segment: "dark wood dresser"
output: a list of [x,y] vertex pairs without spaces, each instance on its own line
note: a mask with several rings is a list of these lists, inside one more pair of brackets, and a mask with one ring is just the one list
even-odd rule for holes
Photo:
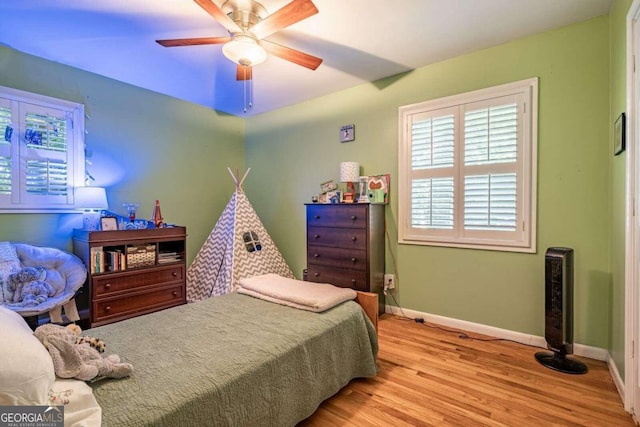
[[343,204],[307,204],[307,281],[328,283],[361,291],[377,293],[379,297],[379,313],[383,313],[385,304],[383,287],[385,260],[384,223],[384,204],[368,204],[347,203]]
[[133,317],[186,303],[186,227],[173,227],[154,229],[101,231],[73,230],[73,252],[84,261],[89,273],[86,288],[89,294],[90,327],[94,327]]

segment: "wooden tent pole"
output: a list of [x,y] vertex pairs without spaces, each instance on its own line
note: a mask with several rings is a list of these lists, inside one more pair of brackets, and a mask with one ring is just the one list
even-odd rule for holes
[[245,179],[249,173],[251,169],[252,168],[248,168],[239,184],[241,188],[242,186],[242,185]]
[[235,175],[229,166],[228,170],[231,175],[236,186],[236,188],[241,188],[244,181],[251,169],[252,168],[248,168],[243,177],[239,182],[238,180],[239,174],[237,169]]
[[235,175],[229,166],[227,169],[230,174],[231,175],[236,187],[238,187],[239,186],[236,174]]

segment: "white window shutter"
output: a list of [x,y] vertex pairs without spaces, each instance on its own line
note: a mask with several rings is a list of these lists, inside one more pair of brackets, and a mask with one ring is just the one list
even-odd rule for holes
[[470,176],[465,176],[464,195],[464,227],[468,230],[516,231],[517,207],[517,178],[515,173],[511,174],[494,174]]
[[488,101],[471,104],[464,107],[464,164],[461,171],[464,176],[464,230],[516,231],[518,182],[517,178],[519,125],[518,120],[518,104],[513,96],[493,98]]
[[7,204],[11,202],[11,198],[13,183],[12,148],[13,133],[14,129],[12,113],[12,104],[10,100],[4,98],[0,98],[0,200],[4,200]]
[[[0,87],[0,210],[7,212],[57,212],[74,210],[73,188],[84,183],[84,107],[80,104],[8,88]],[[9,142],[6,138],[8,125],[13,131]]]
[[518,129],[517,122],[517,107],[516,103],[487,107],[477,110],[465,111],[464,134],[464,165],[490,164],[504,162],[515,162],[517,158],[517,150],[518,144],[517,133]]
[[399,109],[399,243],[476,248],[523,252],[535,252],[535,235],[537,139],[537,78],[406,106]]
[[422,119],[418,118],[413,122],[411,127],[412,165],[413,170],[427,169],[445,167],[452,167],[454,163],[454,115],[448,114],[443,116],[432,116]]
[[20,150],[21,166],[21,203],[32,204],[67,204],[72,186],[69,175],[68,166],[72,161],[72,151],[68,149],[67,115],[65,111],[22,103],[20,111],[21,115],[22,127]]
[[454,184],[452,176],[442,178],[418,179],[413,181],[412,190],[411,226],[417,228],[453,229],[454,223]]

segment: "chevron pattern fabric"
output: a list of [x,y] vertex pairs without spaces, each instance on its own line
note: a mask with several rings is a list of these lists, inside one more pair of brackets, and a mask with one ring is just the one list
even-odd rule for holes
[[[192,302],[215,296],[223,295],[235,290],[239,279],[269,273],[273,273],[293,279],[293,273],[270,237],[242,189],[238,187],[187,272],[187,301]],[[259,244],[245,244],[244,233],[250,233],[258,238]]]

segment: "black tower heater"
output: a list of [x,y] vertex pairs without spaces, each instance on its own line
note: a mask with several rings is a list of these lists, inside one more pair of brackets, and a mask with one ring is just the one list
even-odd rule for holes
[[544,366],[567,374],[584,374],[588,370],[585,364],[577,360],[568,358],[567,354],[573,354],[573,249],[557,247],[552,247],[547,250],[545,257],[545,337],[548,349],[553,353],[539,352],[535,354],[536,359]]

